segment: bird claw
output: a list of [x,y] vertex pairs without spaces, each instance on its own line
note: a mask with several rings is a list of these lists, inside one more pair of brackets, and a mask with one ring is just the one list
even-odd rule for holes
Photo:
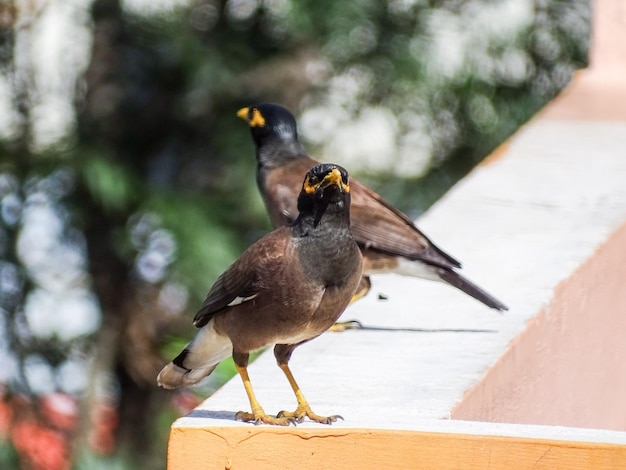
[[329,421],[328,422],[324,424],[329,424],[329,425],[335,422],[339,419],[343,421],[344,421],[344,418],[340,415],[332,415],[325,418]]

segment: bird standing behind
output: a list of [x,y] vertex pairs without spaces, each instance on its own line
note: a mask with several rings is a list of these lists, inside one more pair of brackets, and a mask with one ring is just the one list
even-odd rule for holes
[[[364,277],[354,298],[366,295],[370,287],[369,274],[390,272],[445,282],[457,288],[488,306],[501,311],[509,309],[504,304],[457,272],[462,264],[440,249],[423,234],[408,217],[383,200],[377,193],[352,178],[351,189],[351,221],[352,233],[364,256]],[[282,106],[270,103],[263,103],[240,109],[236,115],[248,122],[256,149],[257,167],[257,183],[274,227],[287,224],[294,220],[297,213],[295,201],[300,188],[300,175],[309,168],[319,163],[308,155],[298,139],[296,120],[291,112]]]
[[[297,200],[298,217],[288,226],[282,226],[251,245],[216,281],[194,319],[194,325],[200,329],[193,340],[159,373],[157,381],[160,386],[170,389],[194,384],[211,373],[219,362],[232,354],[236,368],[242,378],[252,411],[236,413],[236,419],[282,425],[301,421],[305,418],[327,424],[334,422],[339,416],[320,416],[313,412],[287,366],[293,350],[298,346],[322,334],[334,323],[349,303],[359,283],[362,273],[362,257],[350,231],[350,189],[346,170],[336,165],[322,164],[301,173],[306,175]],[[255,397],[247,370],[249,353],[274,344],[274,353],[296,396],[298,405],[294,412],[280,412],[276,417],[267,415]]]

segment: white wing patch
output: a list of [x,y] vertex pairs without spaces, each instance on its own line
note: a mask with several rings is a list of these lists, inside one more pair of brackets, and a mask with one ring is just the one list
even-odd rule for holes
[[236,297],[229,303],[226,305],[229,307],[235,306],[251,300],[255,298],[260,294],[256,293],[252,295],[247,297],[242,297],[238,296]]

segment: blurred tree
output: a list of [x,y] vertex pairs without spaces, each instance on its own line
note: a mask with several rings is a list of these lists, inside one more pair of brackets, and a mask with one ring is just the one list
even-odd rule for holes
[[[169,393],[155,388],[156,372],[190,334],[190,317],[216,276],[251,242],[269,228],[253,177],[255,164],[247,128],[234,117],[238,107],[265,99],[284,103],[299,114],[303,138],[321,159],[338,161],[378,186],[386,197],[416,216],[566,84],[575,68],[585,64],[589,31],[589,5],[583,1],[436,1],[403,0],[342,2],[271,0],[107,0],[54,2],[21,0],[0,4],[0,353],[5,366],[0,373],[0,466],[30,468],[92,468],[100,462],[121,467],[163,468],[167,432],[173,417],[197,403],[189,392]],[[231,372],[226,364],[201,392],[204,396]]]

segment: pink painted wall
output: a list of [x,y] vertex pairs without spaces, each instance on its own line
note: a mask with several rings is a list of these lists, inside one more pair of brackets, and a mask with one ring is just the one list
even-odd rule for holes
[[452,419],[529,424],[537,424],[609,429],[626,431],[626,222],[577,270],[555,289],[553,300],[528,324],[527,329],[510,344],[508,350],[452,411]]

